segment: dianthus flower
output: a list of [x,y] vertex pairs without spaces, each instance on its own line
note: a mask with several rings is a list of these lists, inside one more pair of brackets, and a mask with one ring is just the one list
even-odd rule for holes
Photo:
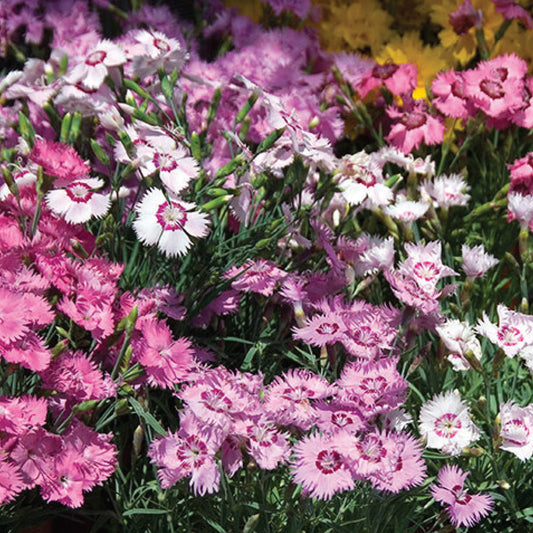
[[426,145],[433,145],[442,142],[445,129],[443,119],[429,113],[427,102],[423,100],[412,101],[406,100],[403,110],[389,106],[386,111],[390,118],[393,119],[393,124],[389,133],[386,138],[387,142],[391,143],[405,153],[410,153],[413,149],[417,149],[423,141]]
[[286,277],[287,273],[278,267],[271,261],[261,259],[249,260],[243,265],[239,267],[231,267],[223,276],[227,279],[233,279],[231,286],[235,290],[246,292],[253,292],[267,296],[271,296],[278,282]]
[[110,196],[107,194],[96,193],[95,191],[103,186],[103,181],[98,178],[85,178],[76,180],[66,184],[64,188],[58,188],[50,191],[46,194],[45,201],[50,210],[56,214],[60,215],[69,223],[77,224],[84,223],[94,217],[100,218],[106,215],[110,207],[111,203]]
[[44,172],[54,177],[69,181],[87,175],[90,171],[89,164],[83,161],[74,148],[67,144],[58,142],[52,142],[37,139],[29,157],[34,162],[42,167]]
[[74,85],[79,83],[88,90],[96,90],[101,86],[111,67],[116,67],[126,62],[126,56],[123,50],[119,46],[108,40],[104,39],[97,44],[83,59],[82,62],[77,64],[65,77],[66,81]]
[[463,74],[452,69],[438,73],[432,83],[431,89],[434,96],[432,103],[441,113],[449,117],[466,119],[473,114],[473,107],[465,93],[465,84]]
[[494,344],[503,350],[508,357],[512,358],[528,345],[532,344],[531,339],[533,331],[533,319],[530,315],[526,315],[509,309],[503,303],[497,306],[499,325],[493,324],[484,311],[483,318],[479,320],[476,329],[478,333],[487,338]]
[[181,428],[175,433],[169,432],[167,436],[158,438],[151,443],[148,455],[157,466],[162,467],[158,471],[158,475],[162,488],[168,488],[184,477],[191,477],[190,484],[196,494],[212,493],[217,490],[220,482],[220,474],[215,455],[220,447],[223,436],[215,432],[209,431],[205,425],[182,419]]
[[430,197],[435,207],[446,209],[453,206],[466,206],[471,196],[467,193],[469,187],[462,176],[455,174],[448,175],[441,175],[433,179],[433,181],[426,181],[420,186],[422,194]]
[[485,273],[500,261],[485,251],[483,244],[478,245],[471,248],[463,243],[462,248],[463,270],[469,278],[475,278],[484,276]]
[[344,368],[339,379],[334,384],[339,388],[336,397],[336,402],[346,407],[357,409],[364,417],[369,418],[379,413],[383,413],[399,407],[405,400],[408,384],[396,369],[397,358],[384,358],[378,361],[371,361],[348,363]]
[[448,514],[453,525],[457,527],[465,526],[470,527],[479,522],[481,518],[489,514],[493,504],[493,500],[489,495],[477,494],[469,494],[464,487],[465,478],[469,475],[454,465],[450,466],[446,465],[439,470],[438,479],[438,485],[429,485],[433,498],[444,506]]
[[455,319],[448,319],[444,324],[434,327],[450,353],[447,357],[456,371],[465,371],[472,368],[470,362],[466,359],[465,355],[470,352],[479,361],[482,355],[481,346],[472,327],[468,323]]
[[157,245],[162,252],[170,256],[185,255],[192,244],[191,237],[205,237],[208,232],[208,218],[206,214],[195,211],[196,205],[190,202],[172,199],[168,201],[162,191],[158,189],[151,189],[145,195],[140,203],[136,208],[137,217],[133,223],[134,229],[140,241],[148,245]]
[[500,405],[500,410],[499,414],[501,426],[499,436],[501,440],[500,448],[514,454],[522,461],[529,460],[533,455],[533,406],[520,407],[512,402],[508,402]]
[[330,499],[335,493],[353,489],[354,483],[348,461],[335,449],[336,437],[315,434],[304,438],[294,446],[293,473],[293,478],[296,483],[300,483],[305,493],[312,497],[325,500]]
[[468,407],[454,391],[449,391],[434,396],[432,400],[428,401],[422,405],[419,417],[419,428],[421,436],[426,439],[428,447],[437,449],[448,455],[459,455],[463,449],[479,438],[480,433],[478,428],[471,420]]
[[477,107],[490,117],[495,118],[501,118],[523,106],[524,78],[527,68],[526,62],[514,54],[507,54],[491,60],[480,62],[476,69],[464,71],[465,93]]
[[145,368],[149,384],[170,388],[185,380],[193,366],[192,350],[190,341],[185,338],[173,339],[170,329],[164,322],[152,320],[142,323],[142,339],[136,347],[137,359]]
[[422,458],[423,451],[419,441],[411,436],[404,432],[390,432],[383,435],[383,447],[385,452],[380,462],[380,468],[372,472],[369,476],[370,481],[375,488],[379,490],[393,493],[397,493],[401,490],[407,489],[421,484],[425,478],[426,466]]

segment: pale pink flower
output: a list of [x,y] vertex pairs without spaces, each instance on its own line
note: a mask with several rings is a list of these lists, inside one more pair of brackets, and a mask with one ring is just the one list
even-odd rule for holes
[[139,30],[133,34],[133,38],[138,44],[129,51],[133,58],[133,67],[135,72],[141,79],[153,75],[160,69],[170,73],[173,69],[181,70],[187,58],[187,53],[182,48],[178,40],[168,37],[164,33],[154,30]]
[[56,214],[60,215],[68,222],[74,224],[84,223],[93,218],[101,218],[106,215],[110,207],[111,203],[109,194],[103,194],[94,192],[105,184],[102,179],[96,178],[85,178],[83,179],[77,179],[67,184],[62,188],[53,189],[46,194],[45,199],[46,203],[50,210]]
[[400,196],[393,205],[387,205],[384,209],[385,214],[393,218],[401,221],[405,223],[410,223],[423,217],[429,208],[430,204],[428,203],[402,199]]
[[168,202],[162,191],[158,189],[151,189],[145,195],[140,203],[136,208],[137,217],[133,223],[134,229],[140,241],[148,245],[157,245],[162,252],[170,256],[185,255],[192,244],[191,237],[205,237],[208,232],[208,218],[206,214],[198,212],[194,203],[172,199]]
[[471,196],[467,192],[470,188],[465,181],[463,177],[457,174],[450,175],[441,175],[433,179],[433,181],[426,181],[420,187],[422,192],[422,196],[426,195],[430,197],[435,207],[446,209],[453,206],[466,206]]
[[531,194],[523,195],[519,193],[510,193],[507,198],[508,200],[509,220],[518,220],[522,229],[527,229],[533,226],[533,195]]
[[484,248],[483,244],[472,247],[472,248],[463,243],[462,248],[463,270],[469,278],[475,278],[484,276],[485,273],[500,261],[492,255],[487,253]]
[[464,371],[472,369],[471,365],[464,356],[469,352],[479,361],[482,355],[480,341],[476,338],[474,330],[468,323],[455,319],[448,319],[445,323],[434,327],[450,353],[447,357],[456,371]]
[[97,89],[101,86],[109,72],[109,68],[119,66],[126,62],[126,56],[123,50],[116,44],[108,40],[104,39],[97,44],[86,56],[81,63],[79,63],[64,77],[67,82],[75,85],[79,83],[89,90],[93,90]]
[[346,364],[339,379],[334,383],[338,388],[336,399],[337,403],[347,408],[359,410],[365,417],[369,418],[379,413],[387,412],[400,406],[405,399],[408,385],[396,368],[397,358],[384,358],[377,361],[354,362]]
[[282,463],[287,461],[290,454],[290,448],[287,434],[279,431],[273,423],[261,419],[250,423],[247,427],[247,436],[248,438],[246,446],[247,451],[256,461],[260,468],[268,470],[272,470],[278,467]]
[[265,400],[264,407],[269,417],[279,424],[294,426],[304,431],[311,428],[317,417],[313,404],[317,401],[330,396],[332,392],[331,386],[326,379],[305,369],[293,369],[277,377],[268,386],[265,390]]
[[425,402],[421,408],[419,418],[419,428],[421,436],[426,440],[427,447],[437,449],[448,455],[459,455],[464,447],[468,446],[478,439],[480,435],[480,431],[471,419],[468,406],[455,391],[450,391],[433,396],[432,400]]
[[162,488],[167,489],[184,477],[191,477],[190,484],[196,494],[212,493],[217,490],[220,482],[220,474],[215,455],[222,444],[223,436],[210,431],[207,426],[198,424],[194,420],[182,418],[181,428],[174,434],[169,431],[168,435],[152,441],[148,454],[152,462],[162,468],[157,472]]
[[444,505],[453,525],[457,527],[465,526],[470,527],[476,524],[480,519],[489,514],[493,504],[493,500],[489,495],[475,494],[469,494],[464,487],[464,481],[468,475],[455,465],[450,466],[446,465],[439,470],[438,479],[439,485],[430,485],[431,494],[435,500]]
[[490,117],[501,118],[517,110],[523,106],[524,77],[527,71],[527,63],[514,54],[507,54],[488,61],[481,61],[475,69],[468,70],[463,73],[465,84],[465,95],[479,108]]
[[319,346],[332,345],[339,341],[343,341],[347,332],[347,328],[340,314],[332,313],[326,315],[316,314],[311,318],[306,321],[303,327],[293,329],[293,337],[303,341],[314,346]]
[[285,271],[276,266],[276,264],[271,261],[260,258],[255,260],[248,259],[241,267],[233,266],[224,273],[224,278],[232,280],[231,286],[234,290],[246,292],[253,292],[267,296],[271,296],[279,282],[283,280],[287,275]]
[[525,461],[529,459],[533,456],[533,406],[521,407],[512,402],[508,402],[500,405],[500,410],[499,415],[501,428],[499,436],[501,440],[500,448],[517,456],[521,461]]
[[426,466],[422,458],[423,451],[420,441],[403,432],[392,432],[384,434],[383,441],[384,455],[380,462],[380,468],[376,470],[369,475],[369,479],[374,487],[379,490],[393,493],[397,493],[401,490],[407,489],[421,484],[426,476]]
[[532,317],[509,309],[504,304],[499,304],[497,307],[499,325],[493,324],[484,311],[483,318],[479,320],[476,329],[478,333],[487,338],[494,344],[503,350],[508,357],[512,358],[528,345],[532,344],[531,340],[533,332],[533,321]]
[[292,464],[294,481],[301,484],[305,493],[312,497],[320,499],[331,499],[334,494],[346,490],[354,489],[354,483],[347,459],[335,449],[336,437],[324,436],[317,433],[301,440],[293,447],[294,457]]

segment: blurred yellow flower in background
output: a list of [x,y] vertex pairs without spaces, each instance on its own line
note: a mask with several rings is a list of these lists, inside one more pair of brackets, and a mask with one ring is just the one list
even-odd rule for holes
[[[453,57],[457,61],[464,67],[475,55],[477,47],[477,41],[474,27],[469,28],[463,35],[457,34],[450,22],[450,14],[457,10],[462,3],[463,5],[463,0],[441,0],[438,2],[433,3],[430,14],[432,22],[439,25],[443,28],[439,33],[439,37],[442,47],[448,51]],[[472,5],[475,10],[481,10],[482,14],[482,26],[487,46],[489,50],[494,46],[496,32],[504,21],[504,16],[496,12],[494,4],[491,0],[471,0]]]

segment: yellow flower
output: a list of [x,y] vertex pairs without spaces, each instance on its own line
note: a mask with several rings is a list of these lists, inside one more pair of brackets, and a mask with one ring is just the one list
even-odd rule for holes
[[[440,0],[442,1],[433,3],[431,11],[431,21],[443,27],[443,30],[438,34],[442,45],[445,49],[449,49],[456,61],[464,66],[473,58],[476,53],[477,43],[474,27],[470,28],[465,34],[459,35],[455,32],[449,21],[450,13],[455,12],[464,0]],[[495,11],[494,3],[490,0],[470,0],[474,9],[482,11],[482,26],[489,51],[495,43],[495,34],[504,20],[503,16]]]
[[412,94],[415,99],[426,98],[426,87],[430,86],[433,79],[437,73],[449,66],[440,48],[424,45],[416,33],[410,32],[401,37],[396,37],[386,44],[375,58],[381,65],[390,62],[398,64],[407,63],[414,63],[417,67],[417,86]]
[[392,17],[385,11],[381,7],[377,0],[355,0],[347,3],[335,1],[331,2],[313,2],[322,8],[322,19],[318,27],[318,31],[322,44],[328,52],[352,51],[356,50],[375,53],[391,35],[389,27],[392,22]]

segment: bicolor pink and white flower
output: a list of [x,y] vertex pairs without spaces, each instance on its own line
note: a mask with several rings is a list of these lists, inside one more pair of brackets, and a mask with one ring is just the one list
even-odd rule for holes
[[101,86],[109,72],[109,68],[120,66],[126,62],[126,55],[122,49],[116,44],[104,38],[86,56],[83,60],[79,63],[65,76],[65,80],[69,83],[74,84],[80,83],[83,87],[89,90],[96,90]]
[[140,203],[136,208],[137,217],[133,223],[134,229],[140,241],[148,245],[157,245],[160,250],[167,255],[172,256],[185,255],[192,244],[192,237],[201,238],[208,234],[208,216],[195,210],[196,204],[175,199],[166,199],[162,191],[158,189],[151,189],[145,195]]
[[449,391],[437,395],[422,405],[419,416],[419,428],[421,436],[426,440],[427,447],[437,449],[448,455],[459,455],[463,449],[477,440],[480,435],[480,431],[471,419],[468,406],[461,398],[459,394],[453,391]]
[[445,323],[440,325],[435,328],[446,347],[450,352],[447,357],[456,371],[465,371],[472,368],[470,363],[465,356],[468,352],[479,361],[482,355],[480,341],[476,338],[474,330],[468,323],[455,319],[448,319]]
[[520,352],[525,347],[532,344],[533,324],[533,319],[530,315],[526,315],[512,310],[502,304],[497,305],[498,318],[499,324],[497,325],[491,322],[484,311],[483,318],[479,320],[476,329],[478,333],[487,338],[494,344],[503,350],[508,357],[512,358]]
[[512,402],[501,404],[499,413],[500,423],[500,429],[499,436],[501,440],[500,448],[517,456],[521,461],[525,461],[529,459],[533,456],[533,405],[529,405],[525,407],[521,407]]
[[68,222],[74,224],[80,224],[86,222],[92,218],[100,218],[106,215],[111,205],[111,200],[109,194],[105,194],[94,192],[104,185],[103,179],[95,178],[80,178],[67,184],[63,187],[54,189],[48,192],[45,197],[45,201],[50,210],[63,218]]

